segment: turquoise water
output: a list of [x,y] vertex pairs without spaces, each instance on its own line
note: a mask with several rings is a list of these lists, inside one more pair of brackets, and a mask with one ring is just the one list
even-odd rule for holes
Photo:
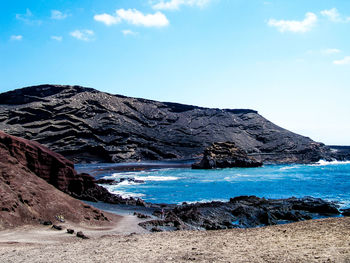
[[220,200],[227,201],[231,197],[243,195],[254,195],[267,198],[279,198],[311,196],[334,201],[338,201],[343,208],[350,207],[350,163],[328,162],[322,162],[312,165],[268,165],[258,168],[240,168],[209,170],[192,170],[188,168],[176,168],[154,169],[136,172],[117,172],[113,171],[114,164],[76,165],[77,171],[90,172],[97,177],[109,179],[132,178],[145,181],[143,183],[123,182],[117,185],[104,185],[110,191],[127,197],[132,196],[141,198],[148,202],[157,203],[175,203]]

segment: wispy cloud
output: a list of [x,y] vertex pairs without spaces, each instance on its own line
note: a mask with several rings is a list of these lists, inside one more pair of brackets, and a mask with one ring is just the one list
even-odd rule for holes
[[16,41],[20,41],[24,38],[23,37],[22,35],[12,35],[10,38],[10,40]]
[[58,20],[62,20],[66,18],[67,18],[68,14],[66,14],[58,10],[51,10],[51,19]]
[[347,56],[343,58],[344,59],[338,60],[333,61],[333,64],[338,65],[350,65],[350,56]]
[[105,13],[103,14],[99,14],[94,16],[94,20],[101,22],[108,26],[119,23],[123,21],[136,26],[155,27],[161,27],[168,26],[169,22],[166,16],[162,13],[158,11],[153,14],[145,14],[135,9],[129,9],[127,10],[123,9],[119,9],[115,11],[115,15],[110,15]]
[[85,41],[89,41],[93,40],[94,34],[95,33],[91,30],[84,29],[86,30],[76,30],[71,32],[70,35],[75,38],[79,40]]
[[138,33],[128,29],[127,30],[123,30],[120,32],[124,33],[122,34],[126,36],[129,35],[137,35]]
[[94,20],[100,22],[101,22],[108,26],[121,22],[121,19],[119,17],[110,15],[105,13],[101,14],[99,14],[94,16]]
[[314,27],[318,20],[317,15],[311,12],[307,12],[305,16],[304,20],[299,21],[295,20],[279,20],[271,19],[268,21],[268,25],[274,27],[275,27],[281,32],[285,32],[287,31],[299,33],[303,33],[309,31]]
[[322,54],[326,55],[330,55],[337,54],[341,52],[341,50],[334,48],[330,48],[326,49],[322,49],[321,52]]
[[194,6],[199,7],[203,7],[208,4],[211,0],[171,0],[167,1],[161,0],[160,1],[156,1],[156,3],[152,5],[152,8],[158,10],[179,10],[181,6],[189,6],[193,7]]
[[51,39],[54,40],[61,42],[63,39],[63,37],[61,36],[51,36]]
[[31,10],[27,8],[25,14],[16,14],[16,19],[22,21],[27,24],[30,25],[40,25],[42,22],[43,21],[34,19],[34,15],[32,14]]
[[346,23],[350,22],[350,17],[346,17],[340,14],[338,10],[335,8],[331,8],[333,9],[325,10],[324,10],[320,12],[321,14],[322,15],[326,17],[331,21],[337,23]]

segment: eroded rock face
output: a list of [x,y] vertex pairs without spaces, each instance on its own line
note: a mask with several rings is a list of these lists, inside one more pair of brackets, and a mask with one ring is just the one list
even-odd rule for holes
[[0,94],[0,129],[12,135],[18,136],[37,141],[55,151],[76,162],[92,161],[111,162],[120,162],[145,160],[181,159],[196,158],[202,154],[205,148],[215,142],[231,141],[250,155],[254,155],[258,161],[277,163],[306,163],[330,158],[329,148],[306,137],[298,135],[279,127],[262,117],[255,110],[229,109],[211,109],[173,103],[167,103],[108,94],[93,89],[75,86],[42,85],[20,89]]
[[173,208],[166,208],[165,217],[163,220],[152,220],[139,224],[150,231],[154,228],[162,231],[191,229],[210,230],[253,227],[271,225],[294,222],[316,218],[322,216],[335,216],[340,214],[336,204],[312,197],[280,199],[271,199],[259,198],[255,196],[239,196],[241,197],[231,198],[229,202],[215,202],[180,205]]
[[[50,155],[49,150],[34,143],[7,135],[0,131],[0,229],[27,224],[43,222],[43,224],[48,225],[56,221],[57,217],[78,223],[84,222],[84,224],[100,225],[104,223],[108,224],[110,220],[99,210],[87,205],[82,202],[71,197],[47,182],[46,180],[56,178],[56,186],[61,186],[68,180],[64,175],[65,173],[70,174],[75,173],[70,162],[65,162],[63,158],[58,155]],[[36,173],[40,174],[44,178],[40,178]],[[57,169],[52,166],[57,164]],[[41,173],[39,168],[43,168]]]
[[205,149],[203,157],[201,161],[192,165],[192,169],[203,169],[226,168],[240,167],[243,168],[254,167],[258,167],[262,166],[262,162],[258,161],[253,157],[248,156],[246,152],[242,149],[237,146],[232,142],[217,142]]
[[1,157],[5,162],[8,155],[12,156],[20,165],[24,167],[30,172],[41,178],[58,189],[76,198],[91,201],[103,201],[111,203],[119,203],[142,204],[143,201],[130,198],[131,199],[124,199],[119,196],[114,195],[110,193],[104,188],[96,184],[95,179],[88,174],[78,174],[74,169],[73,163],[65,158],[61,155],[54,152],[36,142],[31,141],[13,136],[8,135],[1,131],[0,132],[0,142],[3,148],[7,151],[7,155]]

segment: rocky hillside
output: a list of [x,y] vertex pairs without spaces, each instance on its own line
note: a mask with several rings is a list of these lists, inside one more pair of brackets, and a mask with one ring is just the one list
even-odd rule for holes
[[41,85],[16,90],[0,94],[0,129],[10,134],[37,141],[55,151],[76,162],[90,161],[113,162],[124,162],[129,161],[197,158],[207,146],[215,142],[232,142],[260,161],[277,163],[306,162],[317,161],[322,158],[327,160],[331,155],[331,151],[321,143],[317,143],[306,137],[296,134],[277,126],[264,118],[254,110],[236,109],[211,109],[173,103],[167,103],[108,94],[89,88],[74,86]]
[[[64,158],[57,155],[50,155],[48,150],[34,143],[7,135],[0,131],[0,229],[26,224],[39,223],[40,220],[45,221],[49,220],[54,222],[57,216],[62,216],[67,220],[78,223],[97,225],[111,224],[109,219],[99,210],[71,197],[65,193],[59,190],[37,175],[43,175],[48,176],[57,187],[63,187],[68,182],[73,170],[71,165],[63,166],[70,162],[64,163]],[[41,168],[43,172],[38,174],[37,168]],[[56,162],[59,157],[61,162]],[[81,181],[79,185],[84,185]],[[78,176],[78,180],[82,180]]]

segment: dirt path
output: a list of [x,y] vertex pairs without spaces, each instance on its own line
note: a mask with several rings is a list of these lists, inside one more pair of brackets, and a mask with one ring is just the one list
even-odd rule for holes
[[[350,262],[350,218],[332,218],[328,219],[307,221],[292,224],[250,229],[241,229],[217,231],[184,231],[148,234],[138,234],[94,237],[88,240],[82,240],[75,238],[73,242],[62,242],[58,244],[4,244],[0,244],[0,262]],[[127,219],[123,227],[127,227]]]

